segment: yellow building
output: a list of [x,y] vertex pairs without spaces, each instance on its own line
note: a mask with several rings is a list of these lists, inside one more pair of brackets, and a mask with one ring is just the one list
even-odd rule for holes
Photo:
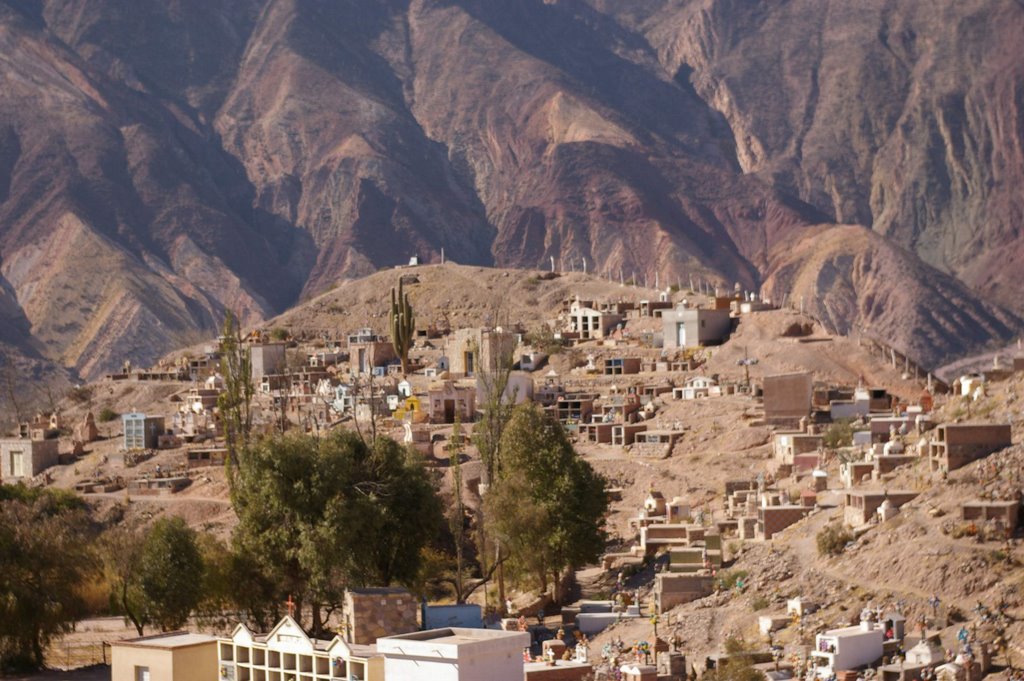
[[111,643],[111,681],[217,681],[217,639],[206,635],[179,631],[148,636]]

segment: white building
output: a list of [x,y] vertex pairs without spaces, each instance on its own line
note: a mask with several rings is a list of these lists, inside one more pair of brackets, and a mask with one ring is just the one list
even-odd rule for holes
[[871,621],[862,621],[860,625],[830,630],[816,636],[815,648],[811,653],[814,660],[818,678],[826,679],[839,671],[852,670],[872,664],[881,658],[883,654],[884,633],[881,627]]
[[601,311],[594,308],[592,301],[582,301],[577,297],[570,305],[568,318],[569,322],[568,327],[569,331],[579,334],[581,340],[600,339],[610,335],[623,320],[622,314]]
[[687,379],[682,387],[675,387],[673,390],[673,399],[691,400],[706,397],[721,395],[721,389],[715,380],[706,376],[694,376]]
[[369,681],[383,680],[383,660],[377,654],[373,646],[350,644],[337,637],[329,641],[309,638],[293,618],[286,616],[267,635],[256,635],[243,624],[237,625],[230,638],[220,639],[218,646],[219,681]]
[[377,639],[377,652],[384,656],[384,674],[387,681],[522,681],[524,674],[523,650],[530,645],[530,637],[528,633],[481,629],[443,628],[381,638]]

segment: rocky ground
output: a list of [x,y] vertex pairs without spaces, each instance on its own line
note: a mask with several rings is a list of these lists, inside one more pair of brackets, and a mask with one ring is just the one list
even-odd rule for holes
[[[803,623],[803,637],[791,628],[780,632],[775,640],[798,652],[815,630],[849,621],[867,603],[901,602],[908,612],[918,612],[931,594],[941,593],[945,606],[934,624],[947,636],[959,626],[950,619],[957,611],[969,618],[978,600],[992,607],[1003,596],[1018,610],[1024,549],[965,537],[953,538],[949,525],[961,500],[995,491],[1020,475],[1024,451],[1020,445],[940,480],[912,466],[898,472],[885,484],[923,491],[894,521],[868,531],[837,558],[818,557],[814,539],[819,529],[841,513],[837,459],[828,463],[832,489],[822,497],[817,511],[770,543],[726,541],[728,570],[748,572],[744,593],[726,592],[677,608],[661,619],[659,633],[678,628],[694,661],[717,651],[728,636],[757,640],[756,616],[781,611],[785,598],[800,595],[823,606]],[[614,547],[627,547],[634,539],[628,523],[653,487],[669,498],[679,495],[710,515],[723,513],[722,491],[725,480],[752,477],[771,468],[771,430],[763,425],[759,400],[742,393],[692,401],[657,398],[654,426],[679,428],[684,434],[667,457],[643,457],[619,447],[581,443],[577,449],[623,493],[612,507],[607,526]],[[921,395],[925,381],[871,351],[866,340],[829,334],[811,319],[790,308],[744,316],[728,343],[699,352],[700,373],[735,382],[745,379],[739,358],[759,359],[749,370],[751,380],[786,371],[812,370],[819,381],[835,385],[854,385],[861,379],[912,402]],[[414,308],[435,310],[436,319],[456,327],[501,319],[533,329],[555,318],[561,300],[577,293],[584,297],[655,298],[656,292],[572,273],[547,281],[455,266],[417,268],[421,283],[410,287]],[[181,515],[193,525],[227,538],[235,522],[222,470],[215,467],[194,471],[192,485],[176,495],[151,497],[129,496],[123,491],[87,496],[100,514],[115,513],[151,519],[163,514]],[[400,272],[390,270],[354,286],[326,294],[305,307],[271,323],[305,337],[311,349],[326,330],[334,337],[368,324],[384,329],[378,301]],[[65,424],[74,424],[88,409],[171,414],[172,396],[187,391],[188,384],[132,381],[99,381],[63,404]],[[86,455],[74,464],[53,469],[53,485],[69,488],[86,477],[103,476],[131,478],[181,466],[183,450],[167,450],[131,469],[119,462],[120,419],[100,424],[102,439],[88,446]],[[584,368],[587,360],[625,351],[613,344],[590,342],[556,355],[533,376],[539,382],[553,369],[568,389],[624,390],[630,386],[682,380],[683,375],[660,373],[613,377],[595,376]],[[1024,379],[990,385],[989,395],[969,407],[974,418],[1015,419],[1015,441],[1020,441],[1024,420],[1020,416]],[[594,652],[614,636],[628,641],[651,637],[651,623],[646,619],[616,625],[596,640]],[[583,596],[607,595],[612,577],[590,568],[583,579]],[[966,418],[967,406],[960,398],[939,398],[937,419]],[[471,447],[464,473],[472,506],[472,481],[479,476],[477,455]],[[647,600],[653,573],[649,568],[630,579]],[[446,462],[440,458],[426,461],[439,472],[445,492],[451,487]],[[436,359],[442,347],[435,342],[418,346],[413,355]],[[627,336],[658,327],[655,320],[640,320],[627,326]],[[96,636],[80,630],[62,642],[88,644]],[[633,347],[627,353],[655,359],[657,349]],[[411,380],[416,390],[425,390],[431,379],[416,375]],[[452,285],[439,295],[431,282],[444,277]],[[798,491],[803,483],[783,480],[781,487]],[[517,605],[529,604],[533,597],[526,593],[516,596]],[[450,426],[433,428],[442,440],[450,434]],[[125,629],[102,635],[118,638],[132,635]],[[792,336],[794,325],[803,329],[804,336]]]

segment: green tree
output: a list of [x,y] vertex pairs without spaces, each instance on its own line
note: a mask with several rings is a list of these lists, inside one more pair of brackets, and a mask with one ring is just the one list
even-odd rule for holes
[[461,462],[464,446],[459,412],[456,412],[456,417],[449,446],[450,466],[452,473],[452,486],[453,502],[450,507],[448,515],[449,525],[455,545],[455,554],[456,560],[455,579],[456,599],[459,604],[465,602],[464,587],[464,552],[466,540],[465,531],[465,507],[462,488],[463,482]]
[[177,629],[184,625],[192,611],[197,607],[202,596],[204,567],[198,544],[197,534],[179,517],[158,519],[146,536],[141,557],[141,587],[146,596],[152,621],[163,630]]
[[43,666],[45,648],[54,637],[70,631],[75,620],[84,615],[85,607],[80,595],[80,588],[93,574],[95,563],[90,547],[91,530],[83,503],[69,493],[18,486],[0,486],[0,670],[39,668]]
[[218,397],[218,406],[223,423],[226,443],[229,454],[227,461],[229,481],[233,478],[233,469],[238,466],[238,453],[248,440],[252,425],[251,403],[255,392],[252,380],[251,367],[251,354],[242,339],[240,330],[235,317],[230,311],[226,310],[220,342],[221,375],[224,381],[224,389]]
[[549,577],[554,579],[556,601],[562,596],[558,591],[559,578],[566,569],[576,568],[597,559],[604,547],[604,518],[608,508],[604,479],[575,452],[561,425],[532,404],[527,403],[515,408],[501,439],[503,464],[498,474],[497,484],[485,496],[485,515],[491,535],[508,551],[512,567],[521,574],[535,577],[542,591],[547,591]]
[[516,398],[515,394],[510,394],[508,388],[514,364],[513,352],[508,351],[495,358],[494,368],[482,367],[478,375],[482,398],[480,405],[482,416],[475,425],[473,432],[473,441],[480,453],[484,466],[483,481],[489,485],[496,484],[502,464],[502,436],[512,414]]
[[[480,404],[482,416],[473,429],[473,441],[477,448],[483,463],[482,481],[490,490],[499,482],[499,473],[502,467],[502,436],[512,414],[517,395],[508,388],[514,364],[513,347],[500,346],[490,366],[481,366],[478,375],[478,383],[482,397]],[[500,542],[494,542],[494,559],[488,569],[486,557],[488,552],[487,523],[480,520],[479,545],[482,567],[487,574],[486,583],[497,568],[499,603],[505,603],[504,563],[506,559]],[[499,307],[495,306],[491,316],[496,320],[502,317]]]
[[154,625],[163,630],[176,629],[185,624],[192,611],[198,607],[204,594],[204,565],[197,534],[179,517],[158,519],[147,532],[137,527],[120,527],[108,533],[104,539],[104,559],[112,589],[112,606],[132,623],[141,637],[146,626]]
[[257,440],[244,451],[233,492],[233,503],[240,522],[233,537],[237,555],[258,568],[281,602],[290,594],[300,606],[308,606],[313,614],[312,627],[314,634],[321,633],[325,608],[328,613],[340,602],[344,587],[415,583],[419,570],[422,551],[444,521],[434,482],[415,456],[394,441],[383,437],[369,444],[352,431],[336,430],[321,439],[295,432]]

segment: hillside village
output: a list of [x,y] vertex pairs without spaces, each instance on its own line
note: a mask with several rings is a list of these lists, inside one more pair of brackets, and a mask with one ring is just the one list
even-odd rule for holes
[[[394,268],[347,283],[239,337],[251,365],[253,433],[296,431],[319,436],[339,429],[385,434],[415,452],[447,498],[463,499],[470,524],[488,492],[484,464],[473,440],[462,441],[489,405],[532,403],[561,426],[577,451],[607,482],[606,548],[596,563],[573,570],[547,592],[485,584],[462,603],[388,583],[349,589],[321,638],[313,637],[289,596],[273,629],[256,631],[245,621],[190,621],[187,630],[138,635],[109,621],[76,627],[47,652],[54,668],[110,663],[84,671],[105,679],[195,679],[199,681],[456,680],[525,681],[711,679],[941,681],[1017,678],[1024,663],[1024,550],[1020,547],[1024,457],[1024,351],[998,356],[985,371],[937,377],[866,331],[854,336],[833,336],[795,300],[771,300],[737,285],[727,289],[700,281],[642,282],[578,272],[496,270],[448,264]],[[37,414],[0,439],[0,481],[74,491],[97,514],[121,513],[147,522],[172,515],[226,540],[237,525],[226,472],[224,339],[212,339],[145,367],[132,366],[70,391],[51,412]],[[71,664],[71,647],[99,651]],[[404,304],[410,326],[395,324]],[[465,456],[456,468],[451,451]]]

